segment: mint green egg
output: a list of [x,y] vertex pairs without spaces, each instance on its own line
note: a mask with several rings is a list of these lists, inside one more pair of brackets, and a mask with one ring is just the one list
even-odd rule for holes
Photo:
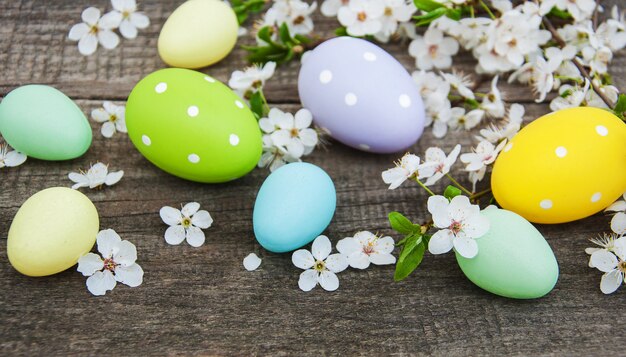
[[471,259],[464,258],[457,253],[456,257],[459,265],[464,274],[476,285],[494,294],[510,298],[521,299],[530,299],[542,297],[551,291],[557,282],[559,271],[557,261],[552,250],[540,232],[530,223],[518,214],[506,210],[494,208],[487,208],[480,213],[490,219],[490,231],[485,235],[477,239],[478,249],[478,255]]
[[129,96],[126,109],[126,122],[130,139],[141,154],[158,167],[171,174],[189,180],[208,183],[224,182],[236,179],[250,172],[257,164],[262,152],[262,144],[260,128],[254,115],[245,103],[230,88],[211,77],[197,71],[175,68],[170,68],[153,72],[138,83]]
[[92,141],[92,132],[89,122],[79,107],[68,97],[60,91],[52,87],[44,85],[26,85],[17,88],[10,92],[0,103],[0,132],[8,144],[16,150],[34,158],[53,161],[74,159],[84,154],[90,146]]

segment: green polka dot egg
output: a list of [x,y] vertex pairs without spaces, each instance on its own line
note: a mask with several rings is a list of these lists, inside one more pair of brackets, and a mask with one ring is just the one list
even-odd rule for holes
[[170,68],[153,72],[138,83],[132,91],[128,99],[126,111],[126,120],[129,137],[141,154],[158,167],[171,174],[186,179],[199,182],[214,183],[224,182],[236,179],[248,173],[256,166],[262,151],[261,133],[254,115],[243,101],[229,88],[213,78],[202,73],[186,69]]

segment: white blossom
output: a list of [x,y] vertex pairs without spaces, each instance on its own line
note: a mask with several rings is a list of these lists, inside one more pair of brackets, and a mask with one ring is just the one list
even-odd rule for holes
[[383,16],[385,9],[383,2],[379,0],[350,0],[347,6],[344,6],[338,9],[337,16],[338,19],[341,24],[346,27],[346,30],[349,35],[358,37],[368,35],[373,35],[381,31],[382,27],[381,17]]
[[332,246],[328,237],[321,235],[314,240],[311,250],[301,249],[294,252],[292,256],[292,261],[295,266],[305,270],[300,275],[298,283],[300,289],[304,291],[311,291],[318,283],[324,290],[331,291],[335,291],[339,286],[339,280],[335,274],[345,270],[348,266],[348,259],[342,254],[331,254]]
[[430,196],[428,200],[428,210],[432,215],[433,222],[435,227],[440,228],[430,239],[428,247],[429,251],[433,254],[441,254],[449,252],[453,247],[457,253],[466,258],[474,258],[478,253],[478,246],[475,239],[480,238],[490,230],[490,222],[486,217],[481,215],[479,206],[471,204],[468,197],[460,195],[455,197],[450,201],[443,196]]
[[111,186],[120,181],[124,174],[123,170],[108,173],[108,165],[98,162],[91,166],[87,171],[79,170],[79,172],[69,172],[68,178],[75,183],[72,187],[72,189],[77,189],[83,187],[89,187],[90,189],[99,188],[103,185]]
[[461,145],[457,144],[450,153],[450,154],[446,156],[445,152],[441,149],[437,147],[429,147],[425,153],[425,164],[430,164],[434,165],[434,171],[433,175],[427,178],[424,185],[429,186],[434,184],[444,176],[449,173],[451,167],[456,161],[459,155],[461,149]]
[[207,229],[212,225],[213,220],[208,211],[204,210],[199,210],[200,204],[196,202],[192,202],[184,205],[181,210],[167,206],[161,208],[159,214],[164,223],[171,226],[167,228],[164,238],[169,245],[177,245],[181,243],[185,240],[193,247],[199,247],[203,245],[205,241],[205,235],[202,229]]
[[262,148],[263,152],[259,161],[257,165],[260,168],[268,167],[271,173],[272,172],[284,165],[288,163],[296,162],[300,162],[302,160],[298,157],[294,157],[289,154],[286,149],[281,146],[275,145],[270,135],[264,135],[262,138]]
[[261,66],[254,65],[245,69],[242,71],[238,70],[233,72],[229,80],[228,85],[243,99],[248,100],[252,94],[262,88],[266,81],[273,76],[276,66],[276,62],[267,62],[265,65]]
[[119,25],[119,30],[123,37],[130,39],[136,38],[139,29],[144,29],[148,27],[150,23],[149,18],[143,13],[137,11],[136,0],[110,0],[113,7],[113,11],[118,13],[122,20]]
[[432,68],[445,69],[450,67],[452,63],[452,56],[458,53],[459,46],[458,42],[452,37],[445,37],[441,30],[434,28],[429,28],[425,33],[423,37],[419,37],[411,42],[409,46],[409,54],[416,59],[416,64],[417,68],[425,70],[431,70]]
[[91,112],[92,119],[99,123],[103,123],[101,129],[101,133],[105,138],[110,138],[114,135],[116,131],[126,133],[127,129],[125,119],[125,106],[121,105],[121,106],[116,105],[109,101],[103,101],[103,107],[95,109]]
[[114,49],[119,43],[119,38],[117,34],[112,31],[120,25],[123,16],[118,12],[110,12],[101,17],[101,11],[94,7],[89,7],[83,11],[81,15],[83,22],[75,25],[71,28],[68,37],[71,41],[78,41],[78,49],[81,54],[87,56],[93,54],[96,50],[99,44],[108,49]]
[[541,0],[540,11],[541,15],[544,15],[550,12],[553,7],[555,7],[560,10],[568,12],[576,21],[580,21],[591,17],[596,6],[596,2],[593,0]]
[[314,28],[314,24],[311,18],[311,14],[316,10],[317,6],[316,2],[309,4],[303,1],[297,0],[275,0],[272,5],[267,11],[260,26],[268,26],[279,27],[284,23],[286,23],[291,35],[299,34],[304,35],[311,33]]
[[616,291],[621,285],[625,278],[626,270],[626,237],[622,237],[614,240],[612,249],[610,251],[607,249],[602,249],[592,252],[589,265],[596,268],[604,273],[601,280],[600,287],[601,291],[605,294],[610,294]]
[[115,287],[117,282],[122,283],[131,287],[138,287],[143,281],[143,269],[136,263],[137,255],[136,247],[128,241],[122,240],[118,234],[112,229],[107,229],[99,232],[97,236],[97,248],[100,255],[93,253],[88,253],[82,256],[78,260],[78,266],[77,270],[85,276],[89,277],[86,282],[87,288],[93,295],[99,296],[104,295]]
[[402,157],[400,161],[396,163],[396,167],[383,171],[381,176],[384,182],[389,185],[390,190],[398,187],[408,179],[420,180],[423,178],[431,177],[435,172],[435,163],[424,163],[420,164],[420,158],[416,155],[407,153]]
[[451,116],[448,122],[448,126],[452,129],[460,129],[469,130],[477,126],[481,121],[485,114],[485,110],[477,109],[471,110],[470,112],[466,113],[465,109],[460,107],[456,107],[451,109]]
[[450,87],[455,90],[463,97],[469,99],[475,99],[475,96],[472,90],[470,89],[474,84],[470,77],[463,74],[459,72],[454,71],[451,73],[441,73],[441,75],[447,83],[449,83]]
[[550,108],[552,111],[556,111],[567,108],[578,107],[585,101],[590,86],[590,82],[585,79],[585,84],[583,88],[580,88],[578,85],[574,86],[568,84],[562,85],[559,89],[559,95],[552,100],[550,104]]
[[383,14],[380,18],[381,28],[378,32],[374,34],[377,40],[383,42],[387,42],[391,36],[397,32],[399,24],[411,20],[412,15],[416,12],[417,9],[412,1],[408,2],[405,0],[381,0],[384,4],[384,10]]
[[497,86],[499,76],[495,76],[492,80],[491,87],[491,91],[484,97],[482,102],[480,106],[480,109],[484,110],[487,114],[495,118],[501,118],[505,115],[505,110],[504,103],[502,99],[501,94]]
[[273,145],[280,147],[285,149],[289,155],[295,158],[299,158],[305,154],[309,154],[318,143],[318,136],[316,131],[310,127],[312,123],[312,114],[306,109],[301,109],[294,115],[290,113],[283,112],[277,108],[272,108],[269,113],[267,118],[260,119],[259,125],[264,132],[270,135]]
[[380,265],[387,265],[396,263],[396,259],[391,253],[394,248],[394,241],[392,237],[388,236],[381,237],[367,231],[357,232],[353,237],[348,237],[341,240],[337,243],[337,248],[338,252],[346,256],[348,262],[351,267],[359,269],[367,269],[371,264]]

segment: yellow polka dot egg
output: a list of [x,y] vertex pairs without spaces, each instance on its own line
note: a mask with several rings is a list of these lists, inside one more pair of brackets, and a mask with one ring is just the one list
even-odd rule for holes
[[626,190],[626,124],[610,112],[599,108],[581,107],[566,109],[548,114],[537,119],[525,127],[506,145],[494,164],[491,181],[494,197],[503,208],[518,213],[531,222],[540,223],[563,223],[585,218],[602,210],[619,198]]

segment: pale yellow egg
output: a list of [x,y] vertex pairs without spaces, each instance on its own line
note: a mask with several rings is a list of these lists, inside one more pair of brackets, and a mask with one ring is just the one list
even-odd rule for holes
[[522,129],[504,148],[494,164],[491,182],[494,197],[503,208],[517,213],[533,223],[561,223],[581,219],[601,211],[621,196],[626,190],[626,124],[610,112],[599,108],[581,107],[562,110],[540,117]]
[[236,16],[231,7],[221,0],[189,0],[178,7],[168,18],[162,28],[158,40],[158,51],[163,61],[172,66],[184,68],[198,68],[207,66],[219,61],[228,55],[235,45],[239,26]]
[[30,276],[47,276],[63,271],[75,265],[80,257],[91,250],[95,242],[99,227],[99,220],[97,210],[91,201],[84,195],[78,191],[62,187],[56,187],[43,190],[30,197],[19,209],[11,224],[8,235],[7,251],[9,260],[13,267],[21,273]]

